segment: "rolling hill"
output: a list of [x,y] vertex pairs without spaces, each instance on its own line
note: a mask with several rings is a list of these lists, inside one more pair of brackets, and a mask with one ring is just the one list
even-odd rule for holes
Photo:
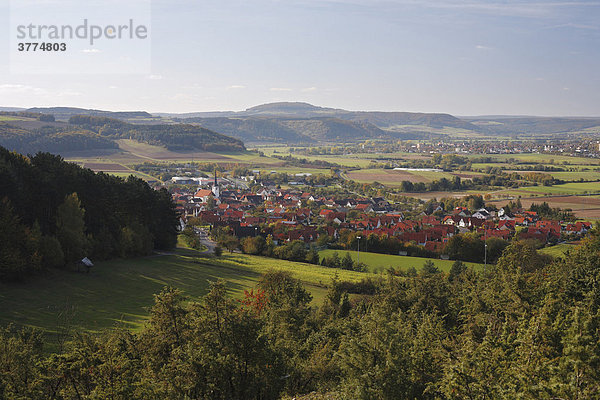
[[485,132],[482,128],[447,114],[437,114],[394,112],[359,112],[315,106],[307,103],[295,102],[283,102],[259,105],[240,112],[222,112],[217,115],[212,113],[164,114],[159,115],[172,118],[179,122],[195,123],[215,131],[235,137],[250,143],[270,142],[293,143],[335,142],[342,141],[349,142],[377,138],[392,138],[409,139],[439,136],[439,130],[446,128],[461,129],[478,134]]
[[57,120],[64,121],[68,121],[69,118],[76,115],[86,115],[107,117],[126,120],[139,118],[148,119],[152,118],[152,115],[144,111],[121,111],[117,112],[71,107],[36,107],[25,110],[30,112],[53,115]]
[[88,150],[115,150],[119,147],[116,141],[120,139],[132,139],[149,144],[163,146],[172,151],[186,152],[191,151],[238,151],[246,149],[242,141],[212,131],[197,125],[185,124],[133,124],[117,119],[98,116],[71,116],[67,122],[50,120],[46,121],[47,114],[35,114],[31,112],[2,113],[4,119],[0,121],[0,145],[23,154],[34,154],[40,151],[61,154],[68,152]]
[[[37,129],[47,125],[60,128],[59,124],[67,122],[72,116],[81,115],[110,118],[137,126],[135,130],[147,132],[140,135],[143,141],[162,144],[172,149],[190,147],[190,135],[204,135],[204,129],[251,144],[271,143],[296,144],[355,142],[367,139],[415,139],[462,138],[475,139],[483,137],[516,137],[520,139],[537,138],[560,138],[581,134],[600,135],[600,118],[541,117],[529,116],[484,116],[458,117],[444,113],[432,113],[355,111],[317,106],[302,102],[279,102],[258,105],[242,111],[225,111],[182,113],[160,113],[150,114],[144,111],[109,111],[70,107],[29,108],[25,112],[31,113],[52,114],[57,122],[53,124],[27,121],[7,121],[12,125],[25,130]],[[189,125],[185,128],[172,128],[173,125]],[[174,130],[187,132],[173,134]],[[127,131],[135,131],[130,125]]]
[[342,140],[347,141],[355,141],[360,139],[385,137],[390,135],[370,123],[356,122],[330,117],[298,118],[289,118],[285,117],[275,118],[250,116],[250,117],[216,118],[202,118],[198,117],[185,119],[176,119],[180,122],[195,123],[207,128],[239,139],[250,143],[271,142],[286,143],[306,143],[329,142]]

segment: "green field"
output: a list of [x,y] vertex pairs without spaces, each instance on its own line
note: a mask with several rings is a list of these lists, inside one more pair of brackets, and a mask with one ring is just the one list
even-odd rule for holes
[[339,280],[358,281],[372,274],[326,268],[314,265],[240,254],[225,254],[219,259],[202,257],[199,252],[187,249],[177,249],[176,253],[133,259],[98,262],[89,274],[81,272],[53,270],[23,283],[0,284],[0,327],[10,323],[39,328],[51,335],[59,331],[66,325],[75,330],[99,331],[120,324],[132,329],[139,329],[147,317],[148,309],[153,305],[153,295],[159,292],[166,285],[177,287],[192,299],[197,299],[207,292],[209,281],[225,279],[230,295],[237,297],[242,296],[244,290],[255,287],[261,275],[270,270],[288,271],[303,283],[313,295],[315,305],[321,304],[327,291],[327,286],[337,273]]
[[[508,159],[513,159],[523,163],[538,163],[546,165],[555,165],[560,166],[561,163],[567,163],[571,165],[600,165],[600,162],[596,160],[588,158],[568,156],[549,154],[527,153],[522,154],[495,154],[491,155],[471,154],[467,156],[470,158],[477,158],[482,156],[491,157],[493,161],[499,161],[505,164]],[[493,164],[472,164],[475,165],[495,165]],[[553,163],[549,162],[553,159]]]
[[521,190],[526,192],[556,195],[561,195],[589,193],[596,193],[600,192],[600,182],[571,182],[560,185],[548,186],[535,186],[523,188]]
[[26,120],[26,118],[22,118],[13,116],[0,115],[0,121],[11,121]]
[[562,257],[565,253],[566,251],[571,250],[575,248],[574,244],[573,244],[564,243],[552,246],[543,248],[538,251],[541,253],[550,255],[554,257]]
[[[384,254],[365,252],[360,251],[360,262],[366,264],[369,268],[370,272],[375,273],[380,273],[391,267],[396,269],[405,270],[414,267],[417,271],[421,269],[424,263],[428,260],[433,261],[436,267],[445,272],[449,271],[454,261],[429,258],[424,258]],[[322,257],[329,257],[336,251],[339,257],[343,258],[348,252],[354,261],[357,261],[358,254],[357,251],[339,250],[323,250],[318,253]],[[471,263],[464,263],[472,267],[477,270],[483,269],[483,264]]]

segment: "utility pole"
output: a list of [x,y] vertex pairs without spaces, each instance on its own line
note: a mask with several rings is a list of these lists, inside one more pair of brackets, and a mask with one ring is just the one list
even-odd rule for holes
[[357,264],[361,263],[360,262],[360,242],[361,236],[357,236],[358,241],[357,244]]
[[484,274],[485,274],[487,266],[487,230],[485,222],[484,223]]

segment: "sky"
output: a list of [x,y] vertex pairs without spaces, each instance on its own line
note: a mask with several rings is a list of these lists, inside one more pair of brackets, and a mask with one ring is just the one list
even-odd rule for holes
[[150,112],[239,111],[265,102],[302,101],[321,106],[358,110],[441,112],[460,115],[600,116],[600,1],[353,0],[146,0],[144,13],[122,6],[128,1],[105,0],[94,7],[86,1],[85,17],[106,23],[130,16],[148,20],[150,35],[143,43],[106,41],[70,47],[71,53],[54,54],[27,64],[18,64],[18,57],[35,55],[16,54],[13,21],[27,14],[32,20],[50,24],[77,17],[59,0],[30,0],[29,8],[17,10],[24,0],[0,0],[0,24],[6,31],[0,38],[0,107],[67,106],[113,110],[145,110]]

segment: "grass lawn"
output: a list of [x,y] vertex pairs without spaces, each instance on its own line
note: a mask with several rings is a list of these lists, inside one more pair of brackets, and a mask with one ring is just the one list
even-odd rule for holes
[[[445,272],[449,271],[454,261],[450,260],[444,260],[428,258],[424,258],[383,254],[366,252],[360,251],[360,261],[368,266],[371,273],[379,273],[383,272],[390,267],[403,270],[407,270],[413,266],[418,272],[427,260],[433,261],[436,267]],[[324,250],[318,253],[322,257],[329,257],[336,251],[339,257],[343,258],[348,251],[354,261],[357,261],[357,251],[339,250]],[[477,271],[483,269],[483,264],[471,263],[465,263],[466,265],[474,267]]]
[[98,262],[89,274],[70,271],[53,270],[22,283],[0,284],[0,327],[11,323],[43,329],[51,338],[68,322],[73,330],[83,330],[95,332],[120,324],[134,330],[141,328],[153,303],[153,296],[167,285],[179,288],[191,299],[197,299],[206,294],[210,281],[225,279],[230,296],[241,297],[244,290],[255,287],[260,276],[271,269],[287,271],[300,280],[312,294],[315,306],[321,304],[327,291],[327,286],[336,273],[340,280],[358,281],[372,274],[332,269],[313,265],[240,254],[225,254],[220,258],[204,258],[195,250],[178,248],[174,254],[160,255],[133,259]]

